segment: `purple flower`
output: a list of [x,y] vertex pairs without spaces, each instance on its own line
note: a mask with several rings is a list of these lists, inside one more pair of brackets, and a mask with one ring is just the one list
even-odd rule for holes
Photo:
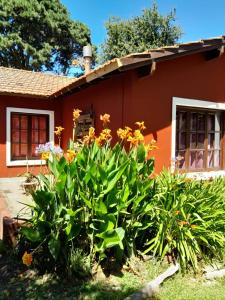
[[41,144],[37,147],[36,148],[35,153],[37,154],[41,154],[47,152],[52,152],[54,154],[61,155],[63,154],[63,150],[59,147],[61,146],[56,145],[56,147],[52,142],[48,142],[45,144]]

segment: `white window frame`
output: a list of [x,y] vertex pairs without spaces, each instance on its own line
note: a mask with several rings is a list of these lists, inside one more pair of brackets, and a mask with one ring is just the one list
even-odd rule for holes
[[36,165],[40,165],[45,164],[45,161],[44,161],[40,159],[34,160],[12,160],[11,155],[11,113],[28,113],[40,115],[48,115],[49,117],[49,142],[55,143],[54,142],[54,111],[46,110],[40,110],[23,108],[9,107],[7,107],[6,110],[6,165],[9,166],[17,166]]
[[[206,101],[194,99],[185,98],[173,97],[172,100],[172,131],[171,152],[171,171],[175,171],[175,165],[176,157],[175,152],[176,154],[176,118],[177,106],[190,107],[207,109],[216,110],[221,110],[219,111],[225,110],[225,103],[221,103],[209,101]],[[200,173],[204,176],[207,174],[216,174],[220,174],[224,173],[225,175],[225,171],[222,170],[218,171],[214,171],[196,172],[194,171],[187,174],[193,174]]]

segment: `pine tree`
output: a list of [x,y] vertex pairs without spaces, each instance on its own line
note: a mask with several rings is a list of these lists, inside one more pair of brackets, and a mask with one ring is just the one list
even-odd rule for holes
[[29,70],[41,71],[46,70],[65,74],[71,64],[72,60],[77,58],[82,55],[82,50],[83,46],[90,42],[90,32],[87,26],[78,21],[72,21],[66,8],[61,4],[59,0],[0,0],[0,66],[12,67]]

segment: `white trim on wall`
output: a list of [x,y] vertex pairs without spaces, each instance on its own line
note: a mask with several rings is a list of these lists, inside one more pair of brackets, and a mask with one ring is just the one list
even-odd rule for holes
[[199,100],[193,99],[183,98],[173,97],[172,100],[172,133],[171,152],[171,167],[172,171],[174,170],[176,157],[175,158],[176,146],[176,114],[177,106],[192,107],[209,109],[218,110],[225,110],[225,103],[220,103],[216,102]]
[[49,117],[49,141],[54,143],[54,111],[44,110],[29,109],[25,108],[7,107],[6,110],[6,165],[9,166],[19,166],[34,165],[38,165],[45,164],[45,161],[39,160],[19,160],[13,161],[11,158],[11,113],[13,112],[24,113],[39,114],[48,115]]

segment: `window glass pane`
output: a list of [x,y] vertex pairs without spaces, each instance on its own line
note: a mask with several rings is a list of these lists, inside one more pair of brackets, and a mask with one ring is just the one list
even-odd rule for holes
[[204,151],[196,151],[196,169],[203,169],[204,165]]
[[28,145],[26,144],[21,144],[21,156],[27,158],[28,152]]
[[46,129],[46,124],[47,126],[46,121],[47,117],[46,116],[44,117],[39,117],[40,127],[40,129]]
[[28,131],[25,130],[21,131],[21,143],[27,143],[27,132]]
[[12,129],[19,129],[20,125],[20,123],[19,116],[17,116],[13,115],[12,118]]
[[20,132],[18,131],[12,131],[12,143],[19,143],[20,139]]
[[21,129],[27,129],[28,127],[28,117],[26,116],[21,116]]
[[179,112],[179,130],[183,130],[182,131],[186,130],[187,124],[187,113],[185,112]]
[[205,134],[206,133],[198,133],[197,138],[198,139],[197,146],[198,149],[204,149]]
[[40,137],[39,142],[41,144],[43,144],[47,142],[46,137],[46,131],[41,130],[39,133]]
[[203,169],[204,165],[204,151],[190,151],[190,156],[189,165],[190,169]]
[[32,133],[32,143],[38,143],[39,142],[38,135],[39,137],[38,132],[37,130],[33,130]]
[[36,116],[32,116],[32,129],[38,129],[39,127],[39,121],[38,123],[39,118]]
[[197,113],[191,113],[190,120],[190,127],[191,131],[196,131],[197,127]]
[[191,134],[190,135],[190,148],[192,149],[196,149],[197,145],[197,134],[193,133]]
[[197,117],[197,130],[200,131],[205,131],[205,115],[203,114],[198,114]]
[[38,146],[38,144],[32,144],[32,157],[39,157],[39,154],[36,153],[36,149]]
[[215,129],[215,114],[209,114],[208,117],[208,123],[207,121],[208,125],[208,131],[214,131]]
[[190,151],[190,155],[189,164],[190,169],[195,169],[196,161],[196,151]]
[[180,169],[185,169],[185,151],[177,151],[176,154],[176,167]]
[[18,144],[12,144],[12,157],[15,158],[20,156],[20,145]]

